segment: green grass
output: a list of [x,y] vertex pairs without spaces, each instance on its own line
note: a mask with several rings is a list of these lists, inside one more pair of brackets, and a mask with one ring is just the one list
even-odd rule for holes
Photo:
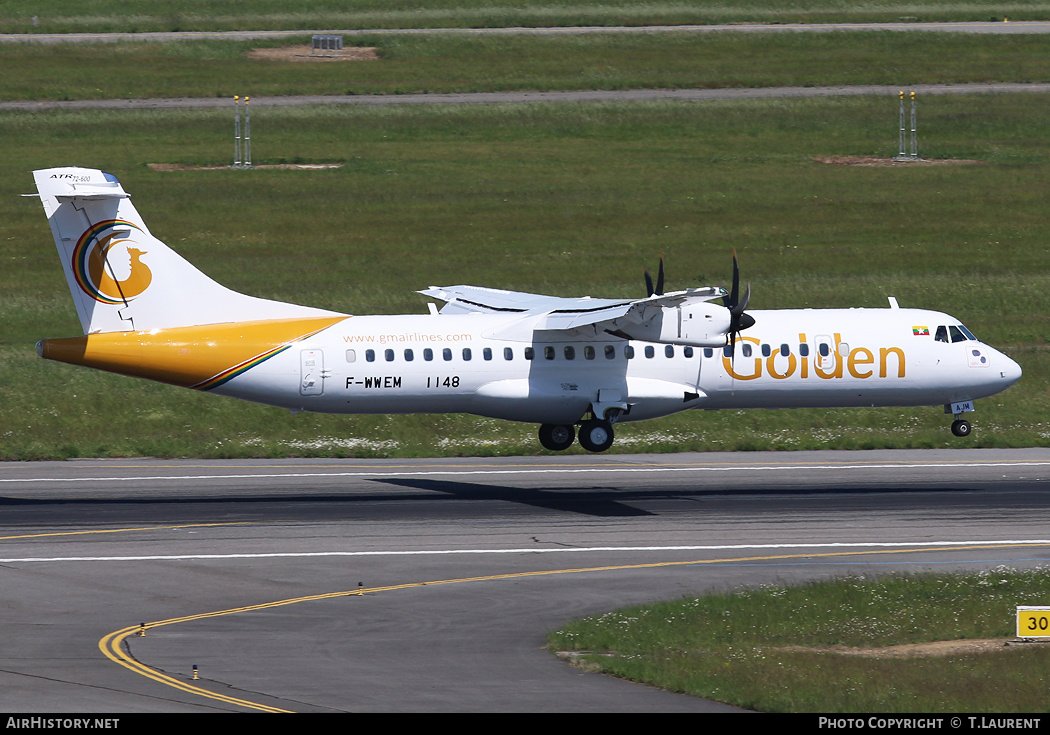
[[923,575],[838,579],[791,587],[773,586],[635,607],[572,622],[548,637],[553,651],[586,652],[578,660],[601,672],[763,712],[877,713],[1017,713],[1046,711],[1046,689],[1050,681],[1050,647],[1034,644],[989,652],[905,658],[871,658],[830,651],[828,647],[877,648],[900,644],[965,639],[1013,639],[1016,605],[1045,605],[1050,594],[1050,578],[1045,569],[1017,570],[999,568],[974,574]]
[[378,47],[380,60],[332,63],[296,63],[248,58],[247,53],[254,47],[283,45],[292,41],[75,44],[54,45],[0,44],[0,67],[10,71],[0,77],[0,101],[180,97],[216,97],[315,94],[326,95],[435,92],[664,88],[707,88],[879,84],[902,86],[924,83],[1043,82],[1050,80],[1050,41],[1044,36],[994,36],[929,33],[835,33],[770,35],[728,34],[701,36],[686,34],[624,35],[606,34],[549,37],[375,36],[353,39],[354,44]]
[[1050,308],[1042,195],[1050,172],[1048,99],[1033,94],[986,97],[931,97],[920,102],[923,152],[932,158],[981,158],[979,165],[875,169],[815,164],[816,155],[893,155],[896,151],[896,101],[869,98],[742,102],[449,107],[268,109],[252,116],[256,159],[341,160],[346,166],[336,171],[210,171],[162,173],[145,168],[145,162],[223,163],[231,150],[228,111],[89,111],[7,112],[0,115],[6,174],[0,185],[0,456],[10,459],[80,456],[390,456],[537,452],[534,427],[462,416],[352,417],[300,415],[39,360],[32,352],[36,339],[80,333],[39,203],[16,195],[32,190],[31,169],[72,163],[103,168],[119,175],[153,231],[222,283],[252,294],[356,313],[426,312],[418,287],[462,282],[563,295],[627,296],[642,293],[641,269],[665,252],[671,288],[727,281],[734,247],[753,286],[752,308],[884,305],[891,294],[905,306],[935,307],[958,316],[983,339],[1016,357],[1026,371],[1021,385],[979,404],[972,437],[953,439],[940,409],[693,413],[619,427],[616,451],[1048,445],[1050,363],[1046,349]]
[[220,3],[210,0],[97,0],[88,4],[66,0],[6,0],[0,8],[0,32],[151,31],[274,29],[542,26],[567,25],[621,25],[750,22],[759,21],[792,22],[937,20],[1044,19],[1050,16],[1050,4],[1036,0],[1003,3],[980,0],[967,2],[898,0],[853,3],[840,0],[743,0],[716,4],[674,1],[604,0],[597,2],[582,0],[487,0],[481,4],[455,0],[429,0],[424,4],[414,0],[327,0],[295,5],[279,0],[247,0],[236,3]]

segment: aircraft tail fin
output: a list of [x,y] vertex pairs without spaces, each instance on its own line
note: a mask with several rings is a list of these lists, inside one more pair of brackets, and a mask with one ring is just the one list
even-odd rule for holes
[[117,178],[100,170],[70,167],[34,171],[35,181],[85,334],[104,332],[125,332],[233,322],[335,315],[329,311],[251,297],[226,288],[204,274],[151,234]]

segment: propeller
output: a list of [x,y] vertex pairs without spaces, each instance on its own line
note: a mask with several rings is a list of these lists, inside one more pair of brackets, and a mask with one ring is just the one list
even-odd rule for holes
[[727,343],[730,347],[730,358],[735,359],[735,343],[740,332],[754,325],[755,319],[744,312],[748,304],[750,296],[750,282],[747,286],[742,299],[739,296],[739,268],[737,255],[734,249],[733,258],[733,267],[732,288],[730,294],[722,298],[723,304],[730,312],[730,327],[727,333]]
[[647,295],[651,297],[654,295],[660,296],[664,294],[664,261],[663,254],[661,253],[658,272],[657,281],[654,287],[648,268],[644,269],[644,274],[647,290]]

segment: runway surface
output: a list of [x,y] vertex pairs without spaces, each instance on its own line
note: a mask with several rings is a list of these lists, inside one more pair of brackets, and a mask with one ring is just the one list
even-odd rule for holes
[[0,709],[11,712],[263,711],[724,711],[720,705],[575,670],[544,649],[545,633],[569,619],[633,603],[716,590],[850,574],[1045,565],[1050,557],[1050,450],[998,450],[577,456],[486,459],[221,461],[108,460],[0,464],[0,566],[5,654],[0,665]]

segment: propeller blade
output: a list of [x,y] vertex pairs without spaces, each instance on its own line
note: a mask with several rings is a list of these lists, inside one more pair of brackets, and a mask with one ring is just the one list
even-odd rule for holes
[[744,312],[749,302],[751,293],[751,284],[747,284],[742,298],[740,298],[739,287],[739,264],[735,249],[733,255],[733,266],[732,287],[729,295],[723,298],[723,304],[730,312],[730,325],[726,335],[726,342],[730,349],[730,359],[735,364],[735,344],[739,337],[741,331],[755,325],[755,319]]
[[731,302],[730,309],[734,308],[738,304],[739,288],[739,268],[737,255],[734,248],[733,257],[733,265],[732,288],[730,298]]
[[748,304],[750,297],[750,283],[748,283],[742,300],[731,308],[731,312],[736,316],[742,315]]
[[663,254],[661,253],[657,278],[655,287],[650,274],[647,268],[643,269],[647,292],[647,296],[651,297],[655,295],[660,296],[664,295],[664,263]]

